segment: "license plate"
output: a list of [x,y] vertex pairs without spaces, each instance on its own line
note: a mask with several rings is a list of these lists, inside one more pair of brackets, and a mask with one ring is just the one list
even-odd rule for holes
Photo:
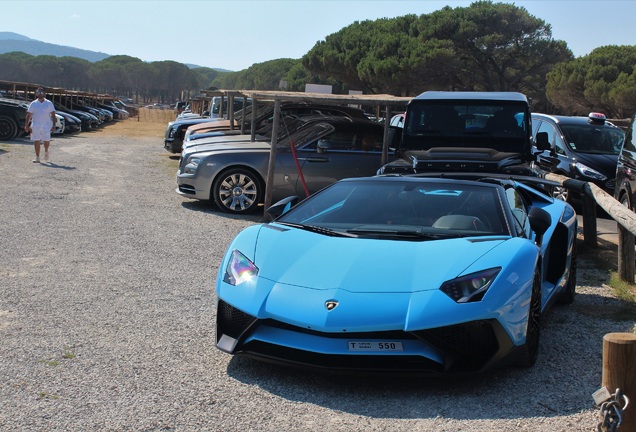
[[390,341],[348,341],[348,350],[351,351],[374,352],[390,352],[403,351],[402,342]]

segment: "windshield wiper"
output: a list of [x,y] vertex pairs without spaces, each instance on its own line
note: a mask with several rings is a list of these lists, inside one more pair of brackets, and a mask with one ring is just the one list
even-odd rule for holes
[[308,231],[317,233],[331,236],[344,237],[350,237],[354,238],[359,236],[346,232],[334,230],[329,228],[312,225],[308,225],[295,223],[276,221],[276,223]]
[[372,235],[393,237],[395,238],[414,239],[435,240],[456,237],[461,237],[461,235],[444,233],[443,234],[437,233],[425,233],[420,230],[407,230],[401,229],[379,228],[370,228],[365,227],[361,228],[353,228],[346,231],[349,233],[360,235]]

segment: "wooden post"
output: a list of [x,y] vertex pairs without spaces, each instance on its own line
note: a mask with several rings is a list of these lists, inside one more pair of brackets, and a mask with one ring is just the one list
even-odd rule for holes
[[583,195],[583,221],[584,243],[589,246],[595,248],[598,246],[598,238],[597,227],[596,210],[597,212],[596,202],[593,197],[587,195]]
[[277,97],[274,102],[273,124],[269,162],[268,163],[268,170],[265,188],[264,207],[263,212],[264,220],[272,220],[267,213],[267,210],[272,203],[272,199],[273,189],[276,153],[276,149],[278,142],[278,133],[281,114],[281,100]]
[[635,248],[635,236],[627,229],[617,222],[618,240],[618,272],[620,279],[626,281],[631,284],[633,284],[635,279],[635,261],[636,257]]
[[623,412],[622,425],[617,429],[621,432],[636,432],[636,410],[633,405],[636,401],[636,334],[630,333],[608,333],[603,338],[603,355],[602,386],[606,386],[610,393],[613,395],[617,388],[630,399],[630,406]]

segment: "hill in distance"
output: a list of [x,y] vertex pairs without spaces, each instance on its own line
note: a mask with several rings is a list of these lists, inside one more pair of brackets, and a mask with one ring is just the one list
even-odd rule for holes
[[[111,56],[111,54],[80,49],[72,47],[47,43],[40,41],[12,32],[0,32],[0,54],[3,54],[16,51],[35,56],[40,55],[49,55],[59,57],[64,57],[66,56],[80,58],[92,62],[96,62]],[[185,65],[190,68],[199,68],[204,66],[189,64]],[[225,72],[229,72],[228,70],[219,68],[212,68],[218,71]]]
[[0,54],[16,51],[21,52],[35,56],[40,55],[50,55],[58,57],[62,57],[67,56],[80,58],[89,61],[94,62],[102,60],[110,56],[109,54],[80,49],[61,45],[52,44],[35,40],[19,34],[10,32],[0,32]]

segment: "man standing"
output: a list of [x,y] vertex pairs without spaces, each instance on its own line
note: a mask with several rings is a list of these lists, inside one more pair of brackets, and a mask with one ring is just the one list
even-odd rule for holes
[[37,99],[30,103],[27,114],[25,128],[25,132],[31,132],[31,139],[34,143],[34,147],[36,156],[33,162],[40,163],[40,142],[44,142],[44,160],[48,162],[49,156],[49,149],[51,137],[51,133],[55,130],[55,124],[56,120],[55,109],[52,102],[46,99],[44,89],[40,87],[36,90],[35,94]]

